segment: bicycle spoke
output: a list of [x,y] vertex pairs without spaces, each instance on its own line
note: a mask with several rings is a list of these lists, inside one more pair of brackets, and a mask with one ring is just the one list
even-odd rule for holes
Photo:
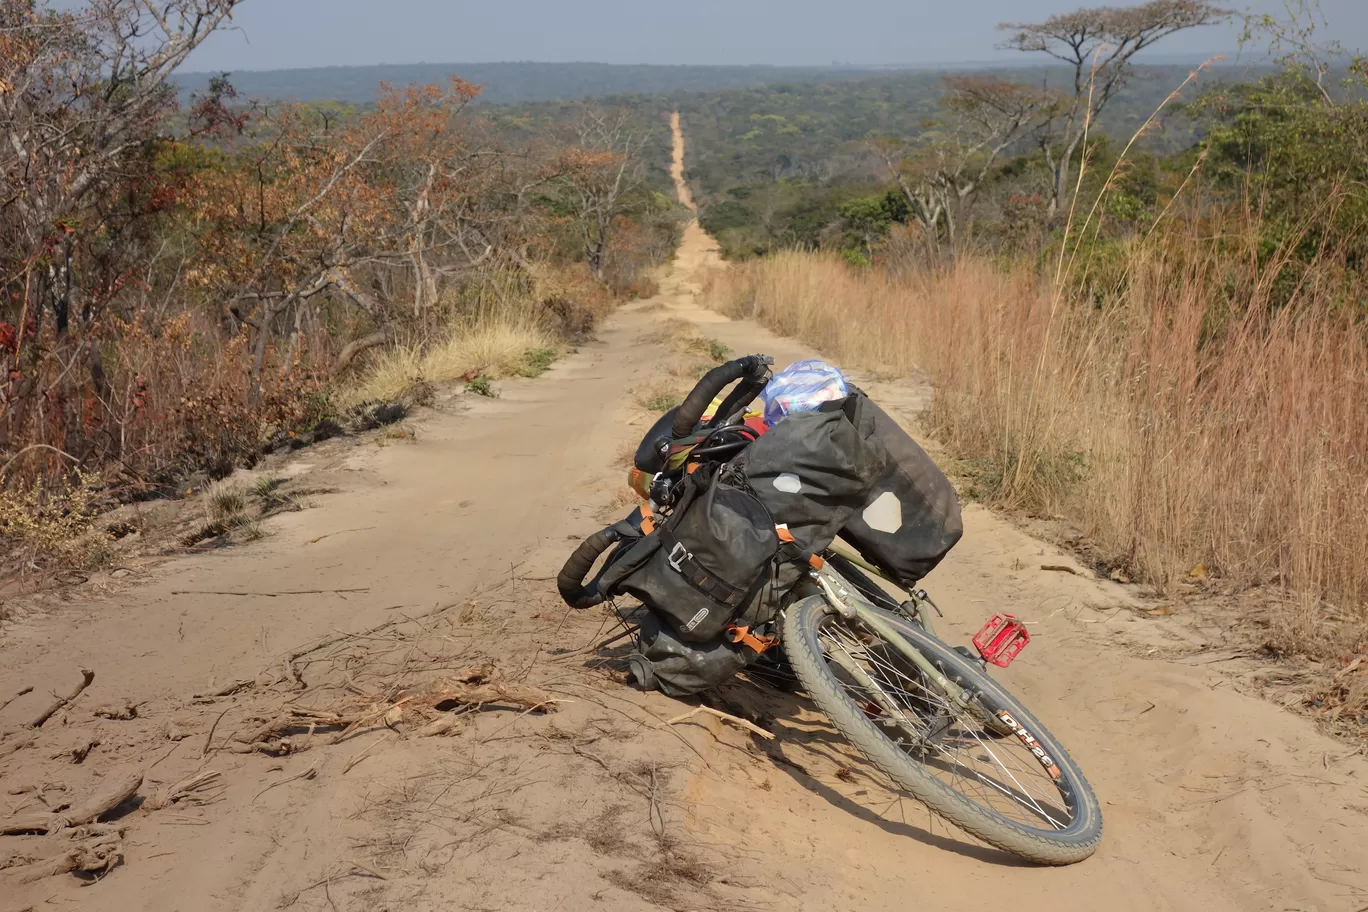
[[940,774],[946,785],[989,810],[1032,827],[1067,828],[1074,816],[1068,800],[1027,747],[1014,738],[998,739],[983,732],[984,719],[951,701],[946,694],[928,683],[922,672],[881,641],[851,629],[843,620],[832,617],[820,629],[818,639],[825,657],[852,700],[877,722],[895,725],[907,737],[896,739],[900,747],[919,762]]

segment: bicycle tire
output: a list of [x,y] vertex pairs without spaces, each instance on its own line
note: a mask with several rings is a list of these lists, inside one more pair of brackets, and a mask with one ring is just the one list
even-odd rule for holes
[[1023,826],[957,792],[889,737],[852,698],[825,658],[818,635],[823,622],[847,623],[831,611],[823,595],[807,597],[786,610],[783,643],[791,664],[807,694],[851,743],[895,782],[946,820],[993,846],[1039,864],[1064,865],[1080,862],[1095,853],[1102,837],[1102,816],[1096,797],[1077,765],[1062,747],[1020,702],[951,648],[900,617],[881,610],[880,615],[951,679],[978,692],[980,703],[996,711],[1005,710],[1034,737],[1060,770],[1061,796],[1075,817],[1066,828],[1052,831]]

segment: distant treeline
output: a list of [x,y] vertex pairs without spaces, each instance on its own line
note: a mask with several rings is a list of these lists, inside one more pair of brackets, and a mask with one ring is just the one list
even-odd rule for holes
[[[398,85],[439,82],[454,74],[484,87],[481,102],[499,104],[586,98],[630,93],[647,95],[683,92],[706,92],[779,83],[807,84],[868,79],[880,71],[866,68],[815,67],[618,65],[593,63],[506,62],[502,63],[446,63],[332,67],[232,73],[232,82],[243,96],[277,100],[310,101],[330,100],[356,104],[375,102],[382,81]],[[175,79],[187,93],[205,89],[214,73],[181,73]]]
[[[243,96],[277,100],[306,101],[330,100],[359,105],[376,101],[382,81],[397,85],[437,83],[454,74],[483,86],[482,103],[503,104],[598,97],[623,94],[646,95],[708,92],[762,86],[832,84],[874,79],[897,79],[932,86],[944,71],[965,72],[979,68],[914,69],[894,70],[865,67],[689,66],[514,62],[496,63],[446,63],[333,67],[233,72],[231,81]],[[185,93],[203,91],[215,73],[179,73],[173,78]],[[1148,68],[1186,75],[1191,66],[1167,65]],[[1027,68],[1031,80],[1044,80],[1047,68]],[[993,72],[1024,69],[1019,66],[991,68]]]

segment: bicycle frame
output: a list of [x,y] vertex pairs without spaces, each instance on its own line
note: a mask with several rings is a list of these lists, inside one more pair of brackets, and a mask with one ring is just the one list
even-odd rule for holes
[[[882,617],[878,608],[828,564],[811,572],[813,580],[822,591],[831,610],[847,619],[857,621],[878,635],[921,671],[942,690],[947,697],[963,709],[973,711],[976,707],[976,695],[948,678]],[[937,636],[931,621],[930,601],[922,592],[911,593],[911,600],[916,604],[919,621],[931,636]],[[856,663],[847,669],[869,693],[878,694],[881,690]],[[877,569],[837,547],[836,552],[846,559],[886,581]],[[896,717],[902,717],[902,711],[893,706],[885,706],[886,710]]]
[[[916,620],[931,636],[939,638],[935,628],[932,612],[937,610],[923,591],[908,591],[890,580],[880,569],[857,554],[838,544],[833,544],[829,551],[849,562],[877,580],[887,582],[908,597],[916,605]],[[840,576],[833,570],[833,574]]]

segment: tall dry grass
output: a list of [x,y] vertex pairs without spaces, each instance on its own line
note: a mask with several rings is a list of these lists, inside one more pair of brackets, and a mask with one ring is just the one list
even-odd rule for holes
[[[433,322],[401,342],[372,354],[354,382],[339,390],[343,404],[400,398],[422,385],[448,383],[474,373],[492,379],[539,374],[567,339],[587,330],[612,308],[612,300],[604,288],[590,281],[586,272],[540,264],[531,276],[492,270],[459,289],[449,289]],[[550,304],[562,302],[560,312]]]
[[1127,250],[1127,283],[1102,306],[1072,299],[1068,287],[1027,268],[1010,270],[971,256],[939,271],[856,269],[828,255],[787,252],[715,275],[707,293],[711,306],[801,338],[844,365],[900,373],[919,367],[931,374],[937,393],[929,420],[953,451],[978,466],[987,495],[1001,504],[1070,517],[1081,524],[1109,563],[1166,590],[1193,573],[1217,575],[1238,586],[1277,585],[1300,595],[1272,615],[1274,637],[1282,647],[1326,654],[1353,644],[1368,623],[1368,342],[1363,324],[1343,303],[1344,282],[1329,263],[1313,268],[1290,304],[1274,306],[1269,276],[1250,260],[1231,256],[1194,227]]

